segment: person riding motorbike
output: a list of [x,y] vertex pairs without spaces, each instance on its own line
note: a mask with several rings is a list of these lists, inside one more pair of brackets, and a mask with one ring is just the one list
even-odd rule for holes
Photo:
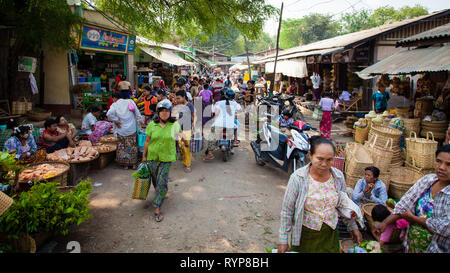
[[237,131],[234,130],[237,129],[236,118],[236,112],[241,110],[241,106],[233,100],[235,92],[225,87],[222,91],[223,95],[223,99],[214,104],[212,111],[215,112],[215,119],[212,125],[211,130],[214,134],[214,136],[208,143],[204,160],[210,160],[214,159],[213,151],[217,146],[218,140],[222,139],[222,129]]

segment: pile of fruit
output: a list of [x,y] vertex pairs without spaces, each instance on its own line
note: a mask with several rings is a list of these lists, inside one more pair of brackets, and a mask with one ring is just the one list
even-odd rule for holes
[[46,164],[41,164],[26,169],[22,171],[19,175],[19,181],[21,181],[25,182],[39,180],[48,179],[54,177],[58,175],[66,170],[66,169],[61,163],[61,166]]
[[62,149],[55,152],[47,155],[47,160],[51,161],[64,162],[74,163],[88,161],[95,159],[98,155],[99,154],[97,150],[92,147],[88,146],[78,146],[80,147]]

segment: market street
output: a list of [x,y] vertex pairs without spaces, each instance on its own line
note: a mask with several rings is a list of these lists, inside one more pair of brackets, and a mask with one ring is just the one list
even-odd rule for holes
[[277,243],[281,203],[289,176],[280,170],[268,166],[260,167],[255,162],[253,153],[247,142],[243,142],[229,162],[223,163],[220,155],[210,162],[203,162],[201,153],[194,156],[192,167],[193,172],[189,174],[184,173],[180,159],[173,164],[169,178],[169,194],[162,207],[165,218],[161,223],[155,223],[151,203],[155,188],[151,188],[147,201],[130,199],[134,183],[131,170],[126,171],[120,168],[114,163],[102,170],[92,171],[90,176],[93,184],[102,183],[100,187],[95,187],[90,197],[92,218],[78,227],[74,228],[67,237],[57,237],[59,251],[64,251],[67,241],[80,241],[81,252],[112,252],[116,253],[137,252],[263,252],[265,247],[275,247]]

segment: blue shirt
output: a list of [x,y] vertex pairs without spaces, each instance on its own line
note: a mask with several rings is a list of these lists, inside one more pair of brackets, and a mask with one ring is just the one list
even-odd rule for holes
[[384,91],[383,95],[379,92],[377,91],[372,95],[372,99],[375,103],[375,109],[382,109],[387,108],[387,102],[390,98],[390,95],[388,91]]
[[367,185],[365,178],[361,178],[357,183],[353,191],[353,195],[352,198],[354,202],[359,203],[360,200],[364,198],[368,199],[378,204],[386,205],[386,201],[388,198],[385,184],[380,180],[376,181],[373,190],[372,188],[370,198],[368,194],[364,194],[363,192]]

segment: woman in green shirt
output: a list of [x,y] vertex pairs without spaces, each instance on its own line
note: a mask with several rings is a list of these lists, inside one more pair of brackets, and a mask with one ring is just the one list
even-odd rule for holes
[[[143,163],[148,162],[150,173],[150,178],[149,178],[153,185],[156,193],[153,201],[153,205],[155,208],[155,218],[157,222],[163,221],[163,217],[160,212],[160,209],[166,195],[168,188],[168,178],[171,162],[176,162],[176,138],[182,139],[181,128],[174,117],[171,117],[172,106],[170,102],[166,101],[162,101],[157,104],[157,114],[153,121],[146,127],[146,141],[145,141],[142,161]],[[183,139],[185,145],[188,146],[189,144],[188,140]]]

